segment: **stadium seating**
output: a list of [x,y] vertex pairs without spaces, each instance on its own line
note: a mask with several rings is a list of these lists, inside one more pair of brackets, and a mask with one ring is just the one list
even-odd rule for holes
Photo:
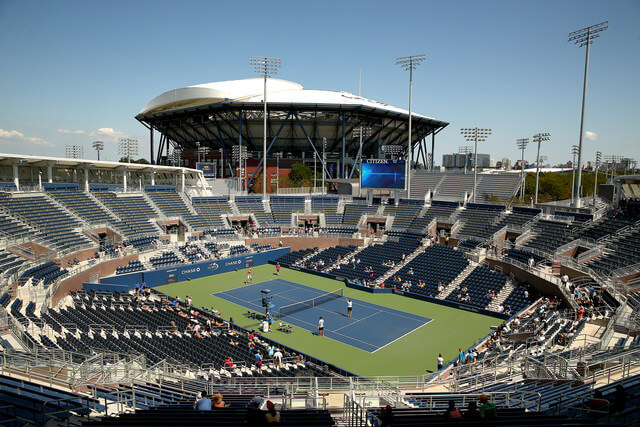
[[309,269],[322,271],[338,261],[338,256],[342,259],[359,248],[353,244],[348,246],[336,246],[323,250],[310,258],[304,263],[304,267]]
[[62,210],[43,195],[23,195],[20,197],[12,197],[6,193],[0,193],[0,205],[7,209],[13,215],[18,217],[40,231],[35,236],[44,240],[50,244],[58,250],[64,250],[83,245],[87,245],[91,243],[89,239],[73,229],[81,228],[82,224],[72,216]]
[[392,229],[406,231],[406,230],[413,231],[422,231],[411,228],[412,223],[421,211],[423,206],[423,202],[418,200],[411,200],[401,199],[398,205],[385,205],[383,213],[384,216],[393,216],[394,220],[392,225]]
[[337,211],[339,202],[339,198],[334,196],[311,196],[311,210],[313,214],[319,214],[321,213],[325,215],[325,224],[328,226],[335,226],[342,223],[342,216]]
[[315,247],[314,248],[310,248],[297,251],[293,251],[287,254],[283,255],[276,259],[276,261],[289,265],[293,265],[300,260],[314,252],[319,248]]
[[253,214],[257,221],[259,227],[264,227],[271,226],[275,224],[274,218],[271,212],[266,212],[260,196],[237,196],[233,201],[242,215],[248,215]]
[[370,216],[375,216],[378,210],[378,206],[368,206],[365,204],[354,203],[345,205],[342,224],[346,227],[356,228],[358,225],[363,215]]
[[123,274],[145,270],[145,268],[143,264],[138,260],[130,260],[126,266],[120,266],[116,268],[116,274]]
[[435,195],[434,194],[434,199],[451,200],[461,201],[464,199],[465,193],[470,194],[472,193],[473,185],[473,174],[446,174],[443,178],[439,185]]
[[229,226],[223,219],[222,215],[229,215],[233,213],[232,209],[229,203],[227,196],[214,196],[212,197],[194,197],[190,200],[198,214],[207,224],[209,228],[225,229]]
[[115,225],[124,232],[126,238],[143,235],[157,235],[160,230],[149,221],[158,217],[158,215],[148,203],[142,195],[133,193],[125,193],[119,194],[109,191],[94,191],[93,195],[98,199],[122,220]]
[[76,189],[70,189],[66,188],[60,189],[50,189],[47,194],[65,206],[69,210],[73,212],[80,217],[91,224],[115,224],[119,223],[119,219],[114,216],[111,212],[106,210],[92,199],[87,193],[78,190],[76,185]]
[[640,245],[637,244],[640,240],[640,227],[630,229],[614,237],[607,241],[604,248],[605,254],[590,261],[586,264],[591,268],[604,274],[607,274],[617,269],[627,267],[635,264],[640,263]]
[[305,198],[298,196],[271,196],[270,203],[272,213],[275,223],[284,226],[292,226],[292,214],[297,213],[305,214]]
[[519,188],[521,180],[519,174],[507,173],[502,174],[478,174],[476,202],[481,203],[485,202],[490,203],[494,203],[498,200],[501,202],[505,202],[509,200],[515,195]]
[[204,229],[208,227],[207,221],[199,216],[192,213],[187,206],[174,187],[156,186],[146,186],[145,191],[148,196],[164,215],[168,217],[180,216],[190,227],[196,230]]
[[[390,283],[394,284],[399,283],[411,283],[410,291],[416,293],[429,296],[434,296],[438,294],[438,285],[441,281],[445,286],[455,279],[468,265],[469,261],[465,258],[461,252],[454,249],[451,247],[437,244],[426,247],[424,251],[404,266],[391,277]],[[421,280],[425,286],[418,284]],[[413,270],[413,274],[409,273]]]
[[488,291],[498,294],[506,282],[506,276],[500,273],[494,271],[484,266],[477,266],[445,299],[453,302],[459,302],[479,308],[487,308],[493,299],[487,295]]
[[532,230],[535,234],[532,238],[523,243],[524,248],[534,248],[549,253],[553,253],[559,247],[573,240],[571,233],[572,229],[570,223],[543,219],[541,219],[533,223]]
[[149,263],[156,269],[160,268],[164,268],[176,265],[184,264],[184,260],[177,256],[174,252],[170,251],[165,251],[159,256],[149,258]]
[[458,214],[458,218],[463,224],[462,228],[458,231],[458,235],[463,235],[477,237],[484,240],[492,234],[489,230],[493,222],[496,222],[505,209],[505,207],[500,205],[478,204],[473,204],[469,203],[464,210]]

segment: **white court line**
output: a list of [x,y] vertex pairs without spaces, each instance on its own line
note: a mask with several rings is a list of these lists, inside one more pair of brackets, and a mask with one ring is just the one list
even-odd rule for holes
[[335,332],[342,329],[356,324],[364,320],[383,312],[382,310],[378,310],[378,311],[367,316],[357,320],[351,323],[339,328],[334,330],[334,332]]
[[432,319],[427,322],[423,324],[408,332],[392,341],[391,341],[383,346],[378,348],[371,353],[374,353],[383,348],[395,342],[412,333],[426,325],[427,325],[433,321],[435,319]]

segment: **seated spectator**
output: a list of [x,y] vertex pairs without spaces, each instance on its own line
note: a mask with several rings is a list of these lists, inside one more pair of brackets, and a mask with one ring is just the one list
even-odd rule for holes
[[248,425],[260,425],[264,424],[265,420],[265,413],[260,409],[261,397],[255,397],[250,401],[250,406],[247,412],[245,419]]
[[272,401],[268,400],[266,406],[267,404],[267,412],[265,415],[265,419],[267,423],[281,423],[280,412],[275,409],[275,405]]
[[222,395],[218,393],[213,396],[213,404],[212,406],[216,408],[228,407],[230,405],[226,404],[223,400],[223,396]]
[[479,400],[481,405],[479,410],[481,418],[496,418],[497,414],[496,407],[494,403],[489,403],[487,395],[483,394],[479,396]]
[[394,416],[391,405],[386,405],[386,407],[381,410],[380,415],[381,424],[379,425],[382,427],[388,427],[392,425],[394,418]]
[[448,404],[449,404],[448,408],[445,410],[444,417],[448,419],[457,419],[461,418],[461,414],[459,409],[455,405],[455,401],[453,400],[449,400]]
[[211,403],[212,405],[211,399],[207,398],[207,393],[208,392],[204,391],[201,394],[201,398],[196,400],[193,405],[196,410],[211,410]]
[[469,403],[468,408],[463,414],[463,418],[468,419],[474,420],[478,420],[482,417],[476,403],[477,402],[471,402]]

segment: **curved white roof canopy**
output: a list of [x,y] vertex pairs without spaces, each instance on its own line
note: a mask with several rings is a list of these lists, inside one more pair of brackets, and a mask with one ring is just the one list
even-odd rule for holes
[[[148,114],[226,101],[237,102],[252,102],[259,103],[263,102],[264,78],[251,78],[249,79],[215,82],[185,87],[166,92],[153,99],[143,108],[139,114]],[[361,97],[345,91],[308,90],[296,83],[279,79],[268,79],[267,86],[267,99],[268,103],[289,104],[363,105],[370,107],[408,115],[408,111],[377,101]],[[411,114],[415,117],[432,118],[414,113]]]

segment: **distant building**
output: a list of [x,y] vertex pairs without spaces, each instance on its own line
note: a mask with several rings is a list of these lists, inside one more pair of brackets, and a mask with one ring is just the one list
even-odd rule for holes
[[[472,170],[475,158],[474,153],[453,153],[443,155],[442,165],[447,169],[465,169],[465,164],[467,170]],[[490,168],[492,165],[490,154],[484,154],[478,153],[477,158],[479,168]]]
[[504,157],[502,159],[502,164],[501,162],[502,169],[507,170],[511,170],[512,168],[512,161],[510,158]]

